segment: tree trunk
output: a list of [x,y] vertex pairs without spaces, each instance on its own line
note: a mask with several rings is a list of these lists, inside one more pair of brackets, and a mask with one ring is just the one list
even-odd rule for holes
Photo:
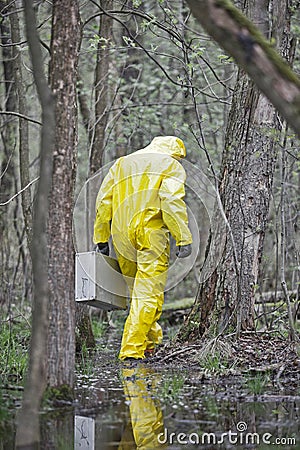
[[[97,59],[95,73],[95,122],[93,130],[93,136],[90,157],[90,175],[92,175],[100,168],[105,147],[105,135],[109,112],[108,104],[109,98],[109,79],[110,57],[110,48],[112,36],[111,32],[113,19],[105,14],[101,14],[100,19],[98,35],[99,39],[97,51]],[[101,3],[101,9],[108,10],[112,9],[113,4],[113,0],[103,0]]]
[[[4,203],[9,200],[16,181],[15,157],[14,152],[17,144],[16,139],[17,122],[12,115],[4,115],[4,121],[1,120],[1,139],[3,155],[1,159],[0,170],[0,204]],[[9,22],[6,16],[7,12],[7,1],[0,1],[0,8],[2,19],[0,23],[1,37],[2,68],[4,81],[4,89],[5,101],[2,107],[6,112],[16,111],[16,99],[14,82],[12,49],[10,46],[10,35]],[[1,238],[0,251],[0,279],[2,287],[0,297],[0,305],[8,304],[10,296],[9,290],[12,288],[7,286],[5,272],[8,268],[8,262],[11,251],[11,245],[9,241],[9,230],[7,226],[7,221],[12,221],[10,205],[0,208],[0,234]]]
[[[97,56],[95,72],[95,79],[94,83],[95,95],[94,125],[88,132],[91,147],[89,161],[89,176],[91,176],[101,168],[106,142],[106,128],[109,116],[109,81],[110,59],[110,49],[112,37],[112,18],[102,13],[100,16],[98,37]],[[78,304],[76,306],[76,327],[77,331],[76,342],[76,350],[80,351],[84,342],[87,348],[95,347],[95,341],[87,306]],[[101,9],[108,10],[112,9],[113,5],[113,0],[105,0],[101,2]],[[83,98],[81,98],[81,110],[83,114],[86,109],[84,107]],[[103,312],[104,317],[107,318],[107,313]],[[85,116],[85,123],[89,122]]]
[[[274,108],[241,69],[238,75],[228,122],[222,162],[219,188],[220,196],[230,230],[223,245],[220,263],[212,276],[200,286],[194,306],[180,335],[181,339],[202,335],[206,332],[212,335],[216,335],[224,331],[229,325],[238,332],[254,328],[254,294],[257,282],[263,242],[268,215],[279,133],[274,131],[279,128],[278,119]],[[276,26],[273,20],[272,34],[280,48],[283,44],[286,52],[289,41],[283,43],[283,37],[289,34],[289,15],[285,1],[278,0],[279,10],[276,19],[285,21],[283,26]],[[268,5],[262,0],[251,5],[247,11],[251,18],[259,24],[265,34],[269,31],[268,20]],[[220,250],[220,242],[213,238],[210,250],[210,258],[214,259],[216,252]],[[216,228],[213,232],[219,236],[218,226],[223,226],[218,209],[212,222]]]
[[54,0],[53,5],[50,76],[51,86],[55,95],[56,102],[55,106],[56,124],[52,187],[50,198],[49,223],[48,229],[49,243],[49,274],[50,294],[49,317],[48,364],[47,370],[49,386],[62,389],[67,397],[72,394],[75,364],[75,312],[74,289],[74,255],[72,237],[72,219],[74,199],[74,188],[76,173],[77,119],[76,87],[77,75],[78,55],[81,37],[81,31],[78,2],[71,0]]
[[[3,203],[9,199],[14,183],[14,159],[13,155],[16,145],[16,121],[14,117],[6,114],[6,124],[1,123],[1,126],[4,131],[1,134],[3,142],[4,157],[3,157],[1,162],[0,195],[0,202]],[[4,107],[7,112],[11,112],[16,111],[16,95],[14,83],[13,52],[9,44],[11,39],[8,20],[5,17],[6,9],[8,6],[6,1],[0,1],[0,8],[3,15],[0,25],[2,50],[4,83],[5,89],[5,103]],[[0,209],[0,232],[2,237],[5,225],[2,217],[3,213]]]
[[32,318],[32,329],[28,372],[24,392],[22,407],[18,415],[16,439],[16,448],[33,449],[38,448],[40,439],[39,426],[39,409],[42,397],[46,384],[45,361],[47,337],[48,315],[48,299],[49,295],[48,282],[47,242],[46,229],[48,213],[49,194],[51,182],[52,162],[52,155],[55,123],[53,98],[43,72],[42,55],[39,40],[36,29],[36,23],[32,0],[24,0],[24,6],[27,38],[29,44],[34,77],[42,109],[42,125],[40,160],[40,177],[34,205],[33,226],[33,233],[31,245],[31,252],[34,288],[34,294]]
[[[30,183],[29,169],[29,154],[28,131],[28,120],[19,117],[19,156],[20,170],[21,190]],[[15,86],[18,102],[18,112],[23,115],[26,115],[27,111],[25,88],[22,75],[22,64],[19,47],[17,44],[13,48],[13,62]],[[31,200],[31,193],[30,189],[25,189],[22,193],[22,207],[26,234],[29,244],[32,236],[32,223]],[[15,2],[11,2],[10,7],[11,38],[13,43],[21,42],[18,16],[17,9]]]

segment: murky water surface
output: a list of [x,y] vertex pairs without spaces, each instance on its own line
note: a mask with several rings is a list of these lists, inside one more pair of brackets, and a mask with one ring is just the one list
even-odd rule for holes
[[[60,405],[41,414],[42,449],[110,450],[115,449],[125,450],[166,448],[171,449],[272,449],[300,449],[300,393],[292,382],[289,389],[265,377],[247,378],[238,376],[234,379],[223,375],[215,378],[196,370],[156,368],[151,365],[141,364],[134,366],[125,366],[116,363],[116,348],[114,343],[104,343],[101,353],[104,357],[90,367],[85,366],[77,376],[76,401],[74,405]],[[1,432],[0,449],[13,450],[14,428],[12,425]]]

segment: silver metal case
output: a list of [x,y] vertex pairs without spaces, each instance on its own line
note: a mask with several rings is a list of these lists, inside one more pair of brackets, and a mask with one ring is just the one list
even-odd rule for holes
[[127,285],[121,273],[117,260],[108,256],[103,255],[98,252],[93,251],[91,252],[77,253],[75,257],[75,298],[76,302],[84,302],[85,304],[106,310],[123,309],[127,309]]

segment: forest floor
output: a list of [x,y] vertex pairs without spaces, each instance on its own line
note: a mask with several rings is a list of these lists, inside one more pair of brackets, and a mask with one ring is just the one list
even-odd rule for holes
[[247,332],[242,334],[240,338],[236,340],[229,337],[224,340],[221,338],[203,342],[196,343],[175,344],[171,342],[158,349],[150,362],[156,366],[179,366],[187,368],[195,366],[201,367],[201,360],[207,362],[212,358],[231,369],[232,372],[244,371],[263,372],[271,371],[276,373],[278,379],[287,375],[294,375],[299,373],[300,365],[300,356],[297,352],[297,344],[291,342],[287,339],[282,337],[277,337],[269,333],[263,333]]
[[[229,430],[241,431],[241,427],[260,437],[269,436],[282,438],[283,446],[276,445],[278,449],[300,450],[300,437],[299,422],[300,400],[299,384],[300,378],[300,359],[294,345],[282,336],[268,333],[243,333],[237,341],[232,336],[216,341],[179,344],[164,322],[165,344],[158,349],[154,355],[139,362],[123,363],[117,359],[123,327],[112,328],[108,327],[102,337],[97,340],[97,349],[90,355],[92,362],[89,373],[78,367],[76,388],[77,412],[80,416],[91,415],[102,430],[107,426],[112,427],[116,421],[116,428],[120,431],[120,423],[130,422],[130,414],[136,424],[137,417],[142,423],[146,405],[155,404],[155,411],[162,411],[165,430],[171,433],[190,435],[205,433],[218,433]],[[264,446],[229,445],[225,446],[217,446],[205,445],[197,447],[207,450],[224,449],[245,450],[245,448],[265,450]],[[183,447],[175,442],[167,448],[178,450]],[[196,448],[193,444],[184,448]],[[113,437],[117,442],[119,437]],[[288,439],[292,439],[288,445]]]
[[[163,345],[157,348],[154,355],[143,360],[144,364],[157,370],[180,369],[199,371],[203,377],[214,379],[221,376],[233,379],[239,376],[267,377],[282,389],[287,388],[295,389],[299,388],[300,374],[300,336],[297,342],[292,342],[279,331],[264,331],[242,332],[238,340],[233,334],[215,339],[203,341],[180,343],[176,340],[176,330],[180,329],[186,309],[174,311],[169,308],[162,314],[162,324],[164,332],[164,338]],[[117,334],[116,340],[120,339],[123,327],[119,322],[118,331],[108,328],[107,333],[112,335]]]
[[[58,399],[44,403],[41,425],[45,442],[53,439],[53,447],[45,446],[41,448],[70,448],[58,446],[58,441],[64,439],[67,443],[74,440],[74,419],[88,416],[93,420],[102,440],[107,440],[107,447],[121,440],[120,431],[124,431],[132,413],[128,401],[128,389],[141,396],[140,405],[146,398],[149,403],[159,404],[166,428],[171,432],[196,433],[205,432],[212,433],[236,429],[238,424],[245,425],[262,436],[267,432],[275,436],[289,437],[295,440],[290,446],[276,447],[282,449],[300,449],[299,413],[300,409],[300,359],[297,346],[279,333],[242,333],[238,340],[233,335],[205,342],[200,341],[181,344],[177,342],[175,334],[183,318],[170,325],[170,314],[163,314],[164,344],[158,348],[154,355],[130,367],[118,360],[118,356],[125,316],[113,315],[113,322],[104,326],[97,316],[93,320],[98,343],[93,351],[84,350],[77,355],[75,397],[73,403]],[[13,417],[20,404],[22,391],[18,389],[21,382],[8,377],[0,393],[0,442],[6,450],[14,449],[13,439],[15,423]],[[233,445],[225,448],[242,449],[246,447]],[[177,444],[168,448],[178,450]],[[202,448],[211,450],[211,445]],[[7,408],[13,414],[7,415]],[[115,434],[110,436],[112,428]],[[1,429],[1,414],[3,425]]]
[[[235,384],[240,382],[241,388],[247,383],[250,377],[254,380],[250,390],[255,394],[262,394],[267,386],[279,396],[283,393],[297,396],[300,400],[300,341],[292,342],[280,330],[264,331],[242,332],[238,339],[233,334],[215,339],[181,343],[176,338],[176,334],[182,325],[187,309],[190,305],[181,301],[164,309],[161,319],[164,335],[163,344],[156,349],[153,356],[144,359],[141,364],[157,371],[179,370],[197,373],[197,378],[205,383],[215,382]],[[108,326],[102,338],[102,342],[110,342],[114,353],[114,358],[99,349],[96,353],[97,364],[106,365],[106,357],[109,365],[113,364],[122,367],[122,363],[117,359],[125,317],[122,312],[112,316],[112,327]]]
[[[300,347],[299,343],[294,343],[277,332],[245,332],[237,339],[232,335],[209,340],[181,344],[175,339],[164,338],[164,344],[158,347],[152,356],[146,358],[139,363],[157,371],[167,371],[178,370],[196,373],[198,378],[204,383],[218,382],[228,384],[237,384],[241,380],[241,388],[244,383],[242,381],[250,378],[254,379],[253,387],[249,389],[255,394],[262,394],[267,386],[273,387],[278,399],[282,393],[295,396],[300,400]],[[98,353],[98,364],[112,364],[112,360],[107,355]],[[113,338],[115,351],[118,346],[119,335],[118,338]],[[122,363],[115,358],[115,364],[122,367]]]
[[247,375],[260,378],[268,377],[273,384],[279,385],[281,389],[297,392],[299,399],[300,363],[299,344],[292,343],[288,339],[268,333],[257,333],[243,333],[239,339],[235,340],[231,337],[224,340],[220,339],[214,339],[206,342],[180,344],[168,343],[161,347],[152,358],[147,360],[147,364],[158,369],[172,368],[193,369],[201,372],[203,379],[208,378],[225,378],[237,381],[237,377]]

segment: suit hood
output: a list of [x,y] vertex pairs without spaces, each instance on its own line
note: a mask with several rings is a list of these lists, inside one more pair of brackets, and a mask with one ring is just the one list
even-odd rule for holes
[[159,136],[154,138],[148,146],[138,152],[161,153],[168,154],[176,159],[180,159],[186,157],[186,151],[185,146],[183,142],[180,138],[173,136]]

